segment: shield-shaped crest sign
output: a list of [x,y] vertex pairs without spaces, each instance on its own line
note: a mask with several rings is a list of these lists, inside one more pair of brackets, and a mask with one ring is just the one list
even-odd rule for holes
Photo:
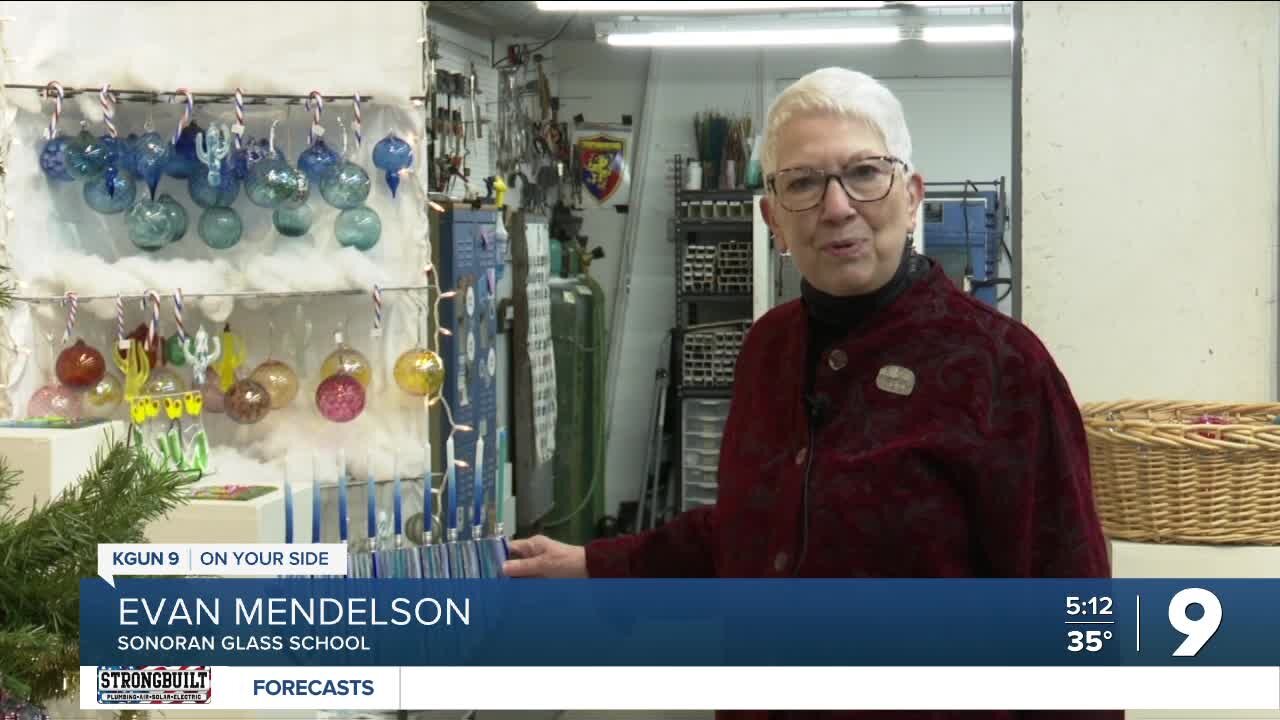
[[579,140],[580,171],[583,185],[598,202],[603,203],[615,194],[623,182],[625,141],[621,138],[600,134]]

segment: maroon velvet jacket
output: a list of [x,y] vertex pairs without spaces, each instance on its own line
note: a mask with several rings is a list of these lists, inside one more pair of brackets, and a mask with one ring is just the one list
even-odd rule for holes
[[[936,264],[892,302],[819,356],[812,396],[824,397],[823,422],[813,424],[805,398],[805,362],[810,321],[800,299],[773,309],[753,325],[738,360],[732,403],[722,442],[717,505],[686,512],[665,526],[642,534],[595,541],[585,549],[590,577],[1110,577],[1106,544],[1094,509],[1088,453],[1080,415],[1066,382],[1043,345],[1028,329],[957,290]],[[877,378],[891,367],[910,369],[915,379],[889,392]],[[721,717],[867,717],[867,713],[803,714],[722,712]],[[979,713],[980,718],[1003,717],[1014,713]]]

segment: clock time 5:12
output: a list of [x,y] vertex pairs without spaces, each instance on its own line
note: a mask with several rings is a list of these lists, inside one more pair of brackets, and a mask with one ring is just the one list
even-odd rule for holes
[[1067,616],[1109,616],[1113,614],[1113,600],[1107,596],[1096,596],[1084,598],[1069,595],[1066,599]]

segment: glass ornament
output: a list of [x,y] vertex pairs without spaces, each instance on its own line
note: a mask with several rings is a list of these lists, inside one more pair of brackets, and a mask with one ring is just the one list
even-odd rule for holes
[[319,183],[330,174],[335,171],[342,159],[338,152],[327,145],[322,138],[317,138],[311,145],[300,154],[297,163],[298,168],[314,183]]
[[74,179],[88,179],[100,177],[104,174],[110,157],[110,148],[99,138],[94,136],[83,128],[76,136],[70,139],[65,150],[66,168]]
[[[241,148],[232,152],[230,158],[232,171],[241,182],[248,180],[253,167],[259,162],[272,156],[270,143],[268,139],[257,139],[245,138]],[[283,153],[278,147],[273,156],[282,162],[287,161]]]
[[273,212],[273,225],[280,234],[289,237],[299,237],[305,235],[310,229],[314,219],[314,211],[309,203],[296,208],[278,207]]
[[103,176],[86,180],[83,191],[84,200],[89,207],[102,214],[119,214],[132,206],[136,198],[136,183],[132,177],[125,173],[115,173],[113,177]]
[[121,140],[119,163],[121,170],[132,175],[138,180],[140,177],[135,170],[136,160],[136,155],[141,138],[137,133],[130,133],[127,137]]
[[272,209],[283,207],[295,209],[300,207],[308,200],[310,184],[306,175],[300,171],[290,167],[286,162],[278,158],[262,160],[254,165],[246,182],[246,192],[251,202],[260,207]]
[[237,213],[232,208],[218,207],[212,207],[202,212],[198,225],[198,234],[207,246],[214,249],[221,250],[228,249],[238,244],[241,238],[242,230],[242,223]]
[[281,409],[289,406],[297,395],[299,388],[299,381],[296,373],[288,364],[275,360],[267,360],[258,366],[251,374],[250,379],[258,383],[265,388],[269,395],[271,409]]
[[55,364],[56,376],[63,385],[77,389],[83,389],[94,385],[100,381],[106,372],[106,360],[99,351],[85,343],[83,339],[78,339],[73,345],[63,350],[59,355]]
[[371,364],[363,354],[342,342],[323,362],[320,374],[324,377],[339,374],[352,376],[363,386],[368,386],[372,376]]
[[175,333],[166,339],[164,352],[167,364],[176,367],[183,367],[186,363],[186,356],[183,349],[182,339],[180,335]]
[[380,239],[381,227],[381,221],[376,212],[366,206],[362,206],[353,209],[345,210],[338,216],[335,226],[335,232],[339,244],[345,247],[353,247],[362,251],[367,251],[376,245]]
[[401,354],[395,363],[393,373],[396,384],[403,392],[416,397],[434,395],[440,391],[445,381],[445,371],[443,362],[437,353],[425,348],[414,348]]
[[104,373],[103,377],[83,394],[83,405],[90,417],[104,417],[115,411],[123,397],[123,383],[119,377],[113,373]]
[[205,166],[199,161],[196,150],[196,138],[204,131],[197,122],[193,121],[183,129],[179,135],[177,142],[172,145],[171,153],[164,167],[165,174],[178,179],[188,179],[192,174],[205,170]]
[[173,369],[162,366],[151,370],[146,383],[143,387],[142,394],[151,396],[168,395],[185,392],[186,388],[184,382]]
[[129,340],[137,340],[141,346],[145,347],[149,368],[157,368],[159,365],[159,342],[153,342],[151,346],[147,347],[146,340],[147,342],[148,329],[146,323],[141,323],[125,338]]
[[247,425],[257,423],[266,416],[271,406],[271,397],[265,388],[259,383],[251,379],[237,381],[226,394],[224,410],[228,417],[237,423]]
[[203,208],[218,207],[230,207],[238,196],[240,192],[240,182],[231,170],[229,163],[223,161],[219,176],[219,182],[216,187],[211,185],[208,172],[194,172],[187,181],[190,194],[195,203]]
[[375,145],[372,156],[375,167],[385,171],[385,178],[394,198],[400,182],[399,172],[412,166],[413,160],[412,146],[392,133],[390,133]]
[[28,418],[58,417],[72,419],[82,417],[82,406],[80,394],[71,388],[58,384],[48,384],[35,391],[29,400],[27,407],[27,414]]
[[371,190],[371,181],[366,171],[354,163],[348,161],[341,165],[320,183],[320,192],[325,201],[334,207],[343,210],[356,208],[364,204]]
[[220,377],[217,371],[210,367],[205,370],[205,383],[192,386],[194,390],[199,390],[203,396],[203,412],[221,413],[225,411],[226,394],[220,388]]
[[170,241],[175,242],[182,239],[188,231],[189,222],[186,209],[166,192],[159,197],[159,202],[164,203],[169,215],[171,234]]
[[40,168],[51,181],[71,181],[76,179],[69,171],[66,154],[71,138],[63,134],[59,134],[52,139],[46,142],[40,151]]
[[338,374],[327,377],[318,385],[315,395],[315,404],[320,414],[330,421],[340,423],[349,422],[359,416],[365,407],[366,398],[365,387],[352,375]]
[[173,240],[173,211],[171,206],[163,201],[143,200],[132,207],[125,216],[130,239],[136,247],[144,251],[155,252],[167,246]]
[[173,155],[172,145],[159,134],[153,131],[140,135],[126,156],[126,163],[133,174],[145,183],[149,191],[151,198],[155,198],[156,189]]

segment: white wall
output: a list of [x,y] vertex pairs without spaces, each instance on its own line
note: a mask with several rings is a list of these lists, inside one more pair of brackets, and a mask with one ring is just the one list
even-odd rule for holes
[[1240,401],[1273,400],[1276,393],[1277,93],[1277,25],[1280,15],[1277,3],[1161,3],[1156,12],[1129,2],[1027,4],[1025,8],[1023,118],[1023,318],[1047,342],[1081,402],[1139,398]]
[[[641,485],[654,374],[658,366],[661,342],[674,321],[673,246],[668,228],[672,207],[671,156],[694,153],[692,118],[695,112],[712,109],[734,114],[751,113],[756,131],[762,127],[764,109],[786,82],[821,66],[840,65],[874,74],[901,94],[916,139],[916,160],[929,180],[993,179],[1010,175],[1010,54],[1008,48],[938,48],[910,44],[884,49],[744,51],[705,50],[655,51],[618,49],[587,42],[556,43],[561,95],[567,97],[568,116],[582,111],[588,120],[616,120],[621,113],[632,113],[637,123],[653,122],[650,153],[646,175],[632,182],[644,184],[644,207],[632,207],[640,222],[630,277],[619,278],[625,218],[610,211],[588,211],[584,231],[609,254],[592,268],[611,301],[619,289],[629,292],[619,364],[608,369],[615,392],[608,443],[606,512],[614,512],[621,501],[636,499]],[[655,63],[652,107],[642,108],[650,61]]]

